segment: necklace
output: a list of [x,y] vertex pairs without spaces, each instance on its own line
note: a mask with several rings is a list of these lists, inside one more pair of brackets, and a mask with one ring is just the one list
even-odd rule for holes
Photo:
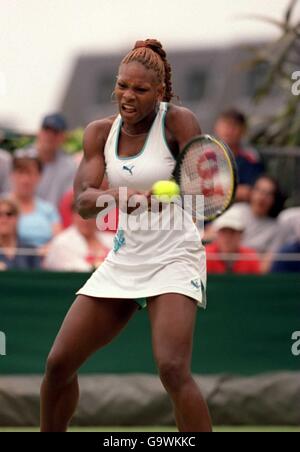
[[124,127],[125,126],[122,126],[122,130],[124,133],[126,135],[130,137],[137,137],[145,135],[149,134],[147,133],[149,132],[145,132],[138,134],[132,134],[126,131]]

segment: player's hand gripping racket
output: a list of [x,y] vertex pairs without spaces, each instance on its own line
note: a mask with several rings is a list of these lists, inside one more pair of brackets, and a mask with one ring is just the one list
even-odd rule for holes
[[[203,210],[203,203],[197,203],[193,202],[192,211],[193,216],[199,219],[204,217],[204,221],[212,221],[221,215],[228,209],[235,199],[235,194],[238,181],[236,164],[234,156],[228,146],[214,137],[209,135],[201,135],[193,138],[184,148],[180,154],[174,171],[173,176],[180,188],[180,192],[181,196],[190,195],[204,195],[204,213]],[[197,211],[201,205],[201,212]]]

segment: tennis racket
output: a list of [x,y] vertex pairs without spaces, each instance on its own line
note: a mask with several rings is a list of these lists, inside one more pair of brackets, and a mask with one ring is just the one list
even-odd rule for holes
[[237,169],[235,159],[231,151],[227,145],[213,136],[207,135],[201,135],[195,137],[189,141],[180,154],[177,161],[173,176],[180,188],[182,197],[186,195],[204,195],[204,209],[202,201],[201,213],[197,204],[193,201],[192,208],[192,213],[196,218],[211,221],[223,214],[231,205],[235,198],[236,189],[238,182]]

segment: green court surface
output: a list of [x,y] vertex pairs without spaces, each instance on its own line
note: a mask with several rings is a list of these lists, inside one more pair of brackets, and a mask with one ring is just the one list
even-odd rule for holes
[[[70,432],[115,432],[178,432],[174,427],[151,426],[153,427],[74,427],[70,428]],[[214,432],[256,432],[283,432],[300,433],[300,427],[280,426],[224,426],[214,427]],[[7,432],[38,432],[37,428],[21,428],[14,427],[12,428],[0,427],[0,433]]]

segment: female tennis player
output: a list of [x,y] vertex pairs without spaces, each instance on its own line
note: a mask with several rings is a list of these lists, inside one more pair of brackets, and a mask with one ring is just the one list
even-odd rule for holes
[[[205,254],[198,231],[191,216],[188,222],[183,222],[183,230],[155,230],[141,231],[119,230],[116,236],[115,246],[105,261],[78,293],[78,297],[68,313],[48,358],[46,371],[41,390],[41,430],[47,432],[65,431],[77,405],[79,393],[77,371],[87,358],[114,339],[125,326],[138,308],[147,306],[152,330],[153,351],[161,380],[173,403],[177,426],[180,432],[211,432],[211,423],[208,409],[190,371],[194,325],[198,306],[205,307],[206,264]],[[75,181],[75,193],[79,213],[85,218],[95,217],[102,210],[95,204],[102,193],[99,189],[106,171],[110,187],[105,193],[113,196],[118,206],[119,198],[119,187],[128,187],[128,196],[148,192],[156,181],[170,179],[178,156],[188,141],[201,132],[197,119],[190,110],[170,104],[172,98],[171,69],[161,44],[155,40],[137,41],[134,48],[121,62],[114,92],[118,103],[119,115],[92,122],[86,129],[84,139],[84,156]]]

